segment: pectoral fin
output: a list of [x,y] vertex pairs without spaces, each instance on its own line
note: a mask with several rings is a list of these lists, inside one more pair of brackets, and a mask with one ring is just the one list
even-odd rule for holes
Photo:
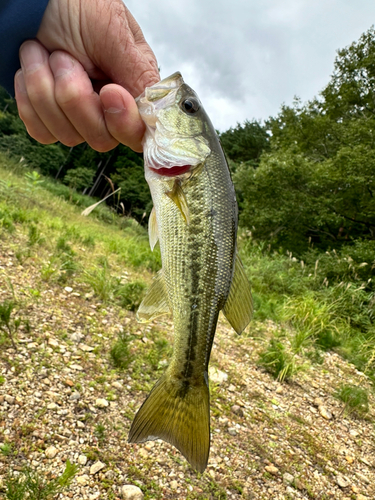
[[148,226],[149,241],[152,252],[159,238],[157,222],[156,215],[155,207],[153,207],[149,217]]
[[189,224],[190,222],[190,214],[185,195],[182,189],[180,182],[176,180],[173,186],[172,190],[166,193],[169,198],[173,201],[180,211],[186,223]]
[[150,321],[156,317],[170,312],[164,280],[162,273],[160,270],[155,277],[151,286],[148,290],[137,312],[136,317],[139,322],[146,322]]
[[223,313],[231,325],[238,334],[241,334],[250,321],[253,311],[253,303],[251,293],[251,288],[242,263],[238,255],[236,255],[234,273],[230,290],[227,300],[223,309]]

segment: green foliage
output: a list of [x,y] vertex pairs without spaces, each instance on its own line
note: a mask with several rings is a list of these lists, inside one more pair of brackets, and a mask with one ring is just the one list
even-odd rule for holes
[[273,377],[281,382],[290,380],[297,370],[297,368],[294,362],[294,357],[286,348],[283,342],[275,338],[272,338],[266,347],[260,353],[258,363],[266,369]]
[[354,413],[360,417],[364,417],[369,411],[369,405],[368,394],[366,390],[362,388],[356,386],[350,385],[344,385],[339,388],[334,396],[345,404],[343,411],[345,411],[350,414],[350,413]]
[[67,460],[64,472],[58,477],[51,479],[43,478],[38,472],[34,471],[28,467],[25,467],[20,474],[16,474],[9,472],[5,481],[5,500],[22,500],[25,498],[32,500],[49,500],[55,497],[70,485],[78,471],[78,466],[72,464]]
[[121,306],[131,311],[135,311],[139,306],[141,302],[143,295],[146,286],[144,282],[138,280],[120,285],[116,293],[118,299]]
[[14,318],[14,312],[16,304],[12,301],[5,301],[0,304],[0,331],[7,335],[11,342],[14,349],[17,349],[15,342],[14,337],[21,323],[20,318]]
[[93,177],[95,172],[92,169],[83,167],[76,167],[78,168],[68,170],[64,178],[64,182],[70,187],[78,191],[91,186],[93,182]]
[[9,443],[7,442],[1,445],[0,446],[0,454],[4,455],[2,456],[7,456],[11,455],[12,451],[13,451],[13,447],[12,443]]
[[250,121],[246,120],[243,125],[239,124],[234,128],[231,128],[220,135],[220,140],[225,152],[230,159],[237,163],[251,161],[253,165],[258,164],[261,154],[269,149],[269,136],[265,127],[255,120]]
[[133,359],[130,350],[129,344],[133,338],[127,333],[121,332],[118,337],[117,342],[113,346],[110,351],[110,357],[112,362],[115,367],[124,370],[127,368]]

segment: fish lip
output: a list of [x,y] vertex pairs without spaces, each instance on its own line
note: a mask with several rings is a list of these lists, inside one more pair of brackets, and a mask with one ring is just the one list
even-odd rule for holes
[[145,98],[149,103],[150,101],[149,97],[152,96],[152,93],[156,94],[161,93],[165,91],[166,96],[170,91],[178,90],[184,82],[181,73],[177,71],[173,74],[149,87],[146,87],[144,91],[135,99],[136,103],[140,101]]
[[184,166],[163,167],[157,168],[149,167],[151,171],[161,176],[172,177],[176,177],[180,175],[182,175],[188,172],[189,172],[192,167],[192,165],[182,165]]

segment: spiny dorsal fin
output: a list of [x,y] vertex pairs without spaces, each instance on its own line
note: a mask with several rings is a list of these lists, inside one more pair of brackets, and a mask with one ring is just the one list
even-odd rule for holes
[[207,465],[210,446],[210,435],[209,392],[208,385],[202,376],[202,382],[186,388],[184,380],[171,378],[167,372],[158,381],[134,418],[129,434],[128,443],[140,443],[150,440],[162,439],[174,445],[185,457],[193,467],[200,472],[204,471]]
[[153,207],[149,217],[148,226],[149,241],[152,252],[159,238],[157,222],[156,215],[155,207]]
[[185,195],[183,191],[179,180],[176,179],[173,186],[172,190],[165,193],[176,205],[180,211],[186,223],[189,224],[190,222],[190,214]]
[[165,286],[162,270],[160,270],[155,277],[142,302],[137,312],[136,317],[139,322],[146,322],[150,321],[156,317],[170,312],[168,301],[167,292]]
[[242,263],[238,255],[236,255],[234,272],[230,290],[227,300],[223,309],[223,313],[231,325],[238,334],[241,334],[251,320],[253,309],[253,303],[251,293],[251,288]]

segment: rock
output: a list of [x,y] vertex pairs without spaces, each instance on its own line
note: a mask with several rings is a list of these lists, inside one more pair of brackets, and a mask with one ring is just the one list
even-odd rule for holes
[[73,288],[68,286],[67,285],[64,289],[67,293],[71,293],[73,290]]
[[55,403],[50,403],[47,405],[47,409],[51,410],[55,410],[59,408],[59,406]]
[[357,494],[356,499],[357,500],[368,500],[368,497],[365,496],[361,494]]
[[294,476],[289,473],[284,473],[283,476],[283,482],[285,485],[289,485],[293,483],[294,481]]
[[318,407],[320,415],[324,418],[328,420],[332,419],[332,414],[327,408],[323,406],[320,406]]
[[79,485],[84,486],[88,484],[90,479],[88,475],[84,474],[86,475],[77,476],[76,479],[76,481]]
[[367,484],[370,484],[370,480],[365,476],[362,474],[358,472],[356,472],[356,476],[363,482]]
[[85,428],[85,424],[82,422],[78,420],[76,423],[77,427],[81,429]]
[[242,408],[238,405],[234,405],[231,407],[231,411],[237,415],[243,417],[244,414]]
[[351,464],[354,462],[354,457],[350,456],[351,455],[346,455],[345,458],[348,463]]
[[95,405],[99,408],[105,408],[109,406],[109,402],[105,399],[100,398],[96,399]]
[[276,394],[283,394],[284,390],[284,389],[280,384],[276,389]]
[[121,488],[121,495],[124,500],[143,500],[144,496],[140,488],[137,487],[133,485],[126,485]]
[[229,388],[228,386],[228,391],[231,392],[236,392],[236,387],[232,384],[230,384]]
[[276,467],[272,465],[269,465],[265,467],[265,470],[269,473],[273,475],[278,475],[279,471]]
[[93,475],[95,474],[101,470],[106,466],[105,464],[99,461],[96,461],[90,468],[90,474]]
[[74,392],[70,395],[69,400],[74,401],[76,401],[80,399],[80,397],[81,397],[79,392],[76,391]]
[[111,384],[112,386],[113,387],[119,390],[123,388],[123,386],[120,382],[116,381],[115,381]]
[[209,378],[210,378],[212,382],[220,384],[227,380],[228,379],[228,375],[224,372],[221,371],[214,367],[209,367]]
[[98,491],[89,496],[89,500],[97,500],[100,496],[100,492]]
[[58,449],[53,446],[49,446],[45,451],[45,453],[46,457],[51,459],[55,458],[58,452]]
[[171,481],[170,485],[171,489],[177,489],[178,485],[178,482],[176,480],[172,480],[174,481]]
[[15,397],[10,395],[5,395],[5,400],[9,405],[13,405],[15,401]]
[[229,428],[228,429],[228,433],[233,436],[236,436],[237,435],[237,431],[236,428],[232,427],[231,427]]
[[336,479],[336,482],[340,488],[344,488],[348,487],[350,483],[349,482],[347,479],[340,475],[338,475]]
[[78,459],[78,463],[81,465],[85,466],[88,460],[86,456],[84,455],[79,455]]
[[76,332],[72,334],[70,338],[71,338],[72,341],[78,343],[82,340],[84,336],[81,334],[77,332]]

